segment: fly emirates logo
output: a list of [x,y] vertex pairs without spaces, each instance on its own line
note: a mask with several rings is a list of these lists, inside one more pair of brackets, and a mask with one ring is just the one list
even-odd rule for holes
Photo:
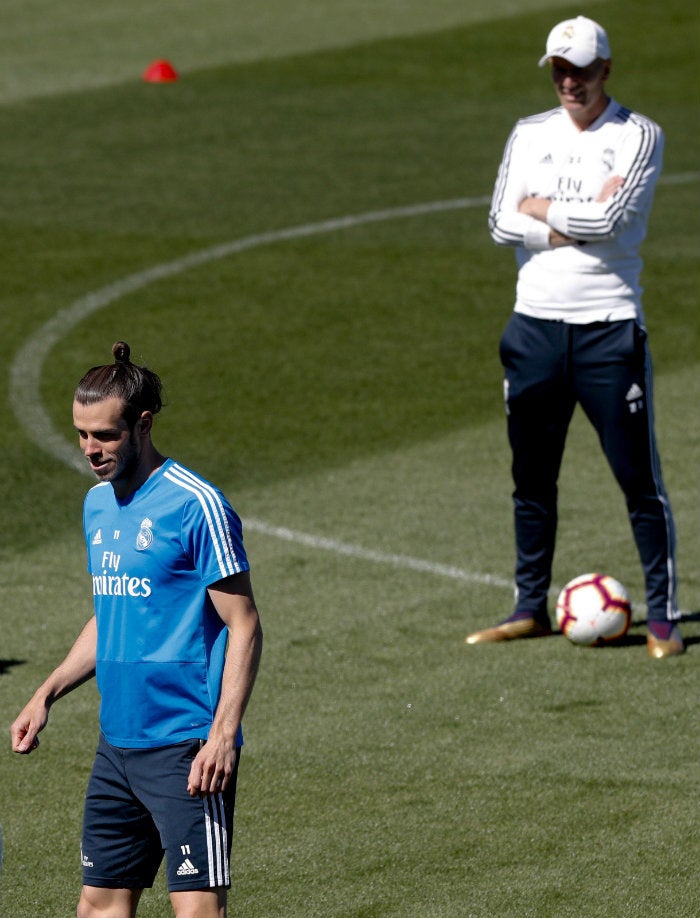
[[150,578],[131,577],[128,573],[119,573],[121,556],[111,551],[104,551],[102,557],[102,574],[93,574],[93,596],[121,596],[147,598],[152,594]]

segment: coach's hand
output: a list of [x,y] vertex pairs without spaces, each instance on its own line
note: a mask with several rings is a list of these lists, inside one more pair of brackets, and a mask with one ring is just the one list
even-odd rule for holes
[[599,194],[596,199],[596,203],[604,203],[624,185],[624,178],[619,175],[613,175],[604,183]]

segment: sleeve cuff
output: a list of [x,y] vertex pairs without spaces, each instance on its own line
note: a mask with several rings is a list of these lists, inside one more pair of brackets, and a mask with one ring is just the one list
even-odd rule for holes
[[552,202],[549,207],[547,215],[547,222],[550,227],[563,235],[569,236],[568,223],[568,219],[564,211],[564,207],[558,202]]
[[533,218],[531,221],[524,234],[524,247],[529,250],[546,250],[551,248],[549,240],[550,230],[550,224],[542,222]]

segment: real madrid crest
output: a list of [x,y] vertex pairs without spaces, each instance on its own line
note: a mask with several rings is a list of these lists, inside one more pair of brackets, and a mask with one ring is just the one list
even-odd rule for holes
[[136,549],[139,551],[147,550],[153,542],[152,522],[149,518],[145,518],[141,523],[141,527],[136,539]]

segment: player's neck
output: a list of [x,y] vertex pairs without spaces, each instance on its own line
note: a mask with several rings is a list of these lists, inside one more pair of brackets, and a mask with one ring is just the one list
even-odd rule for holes
[[137,491],[166,461],[166,457],[159,453],[149,440],[141,452],[132,470],[118,479],[111,481],[116,496],[121,500],[125,500]]
[[596,103],[595,106],[577,111],[571,109],[567,109],[567,113],[578,130],[582,132],[588,129],[603,113],[606,109],[610,101],[608,96],[603,95]]

